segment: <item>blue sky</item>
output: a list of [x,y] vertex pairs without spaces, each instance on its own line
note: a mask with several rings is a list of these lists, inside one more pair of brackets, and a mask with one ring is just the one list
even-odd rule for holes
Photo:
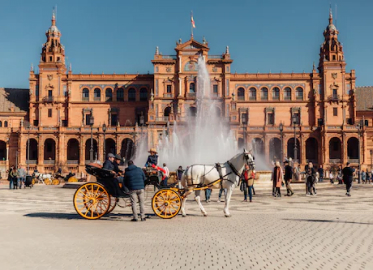
[[[0,87],[18,87],[27,88],[30,65],[38,66],[42,45],[46,40],[45,31],[49,28],[53,5],[58,5],[57,25],[62,33],[62,42],[66,50],[67,62],[72,64],[73,73],[138,73],[152,73],[152,59],[157,45],[163,54],[174,54],[175,43],[180,37],[184,42],[190,38],[190,11],[193,10],[196,27],[194,34],[195,39],[201,40],[204,35],[209,43],[210,54],[221,54],[228,44],[233,61],[232,71],[253,73],[284,72],[311,72],[313,62],[318,63],[319,48],[323,40],[323,31],[328,24],[329,0],[248,0],[244,1],[196,0],[181,1],[173,0],[112,0],[108,1],[96,0],[85,1],[75,0],[37,0],[33,1],[7,0],[0,0]],[[340,32],[339,39],[343,44],[348,70],[355,69],[357,76],[357,86],[373,85],[373,55],[372,51],[373,37],[373,0],[338,1],[331,1],[333,9],[337,3],[336,26]]]

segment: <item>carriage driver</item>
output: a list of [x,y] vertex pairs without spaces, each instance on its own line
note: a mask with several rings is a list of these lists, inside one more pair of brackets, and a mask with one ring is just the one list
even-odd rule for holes
[[153,165],[157,166],[158,161],[158,157],[157,152],[155,148],[151,148],[149,152],[151,154],[148,157],[147,161],[146,162],[145,167],[149,167]]

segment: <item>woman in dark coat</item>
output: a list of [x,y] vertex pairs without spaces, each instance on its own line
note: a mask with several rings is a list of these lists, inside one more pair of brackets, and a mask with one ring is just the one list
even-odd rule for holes
[[275,166],[273,170],[271,178],[273,182],[273,186],[275,189],[274,197],[281,197],[281,187],[282,183],[284,180],[283,175],[283,171],[281,167],[280,166],[280,162],[278,161],[276,161]]

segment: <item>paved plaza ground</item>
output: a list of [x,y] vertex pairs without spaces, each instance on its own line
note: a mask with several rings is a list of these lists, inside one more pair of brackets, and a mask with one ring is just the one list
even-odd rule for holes
[[223,203],[216,203],[217,190],[212,193],[213,202],[205,205],[209,217],[203,217],[194,201],[189,200],[187,206],[189,216],[184,218],[180,215],[170,220],[163,220],[155,216],[150,207],[151,193],[148,197],[146,211],[150,216],[146,222],[131,222],[131,208],[116,208],[113,214],[100,220],[84,220],[75,213],[72,202],[72,198],[75,190],[52,186],[36,186],[30,190],[7,190],[5,185],[0,185],[0,232],[1,238],[0,269],[373,269],[373,185],[354,185],[351,197],[345,197],[344,186],[326,184],[319,184],[318,196],[306,198],[303,185],[297,185],[294,197],[272,198],[269,186],[258,187],[252,203],[244,203],[242,194],[237,188],[233,196],[231,209],[232,217],[226,218],[223,214]]

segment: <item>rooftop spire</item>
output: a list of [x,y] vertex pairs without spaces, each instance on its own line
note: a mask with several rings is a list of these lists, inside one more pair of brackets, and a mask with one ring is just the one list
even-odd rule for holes
[[57,9],[53,8],[52,15],[52,26],[55,26],[56,24],[56,14],[55,16],[56,12],[56,10]]
[[329,23],[330,25],[333,24],[333,19],[332,8],[330,4],[329,15]]

